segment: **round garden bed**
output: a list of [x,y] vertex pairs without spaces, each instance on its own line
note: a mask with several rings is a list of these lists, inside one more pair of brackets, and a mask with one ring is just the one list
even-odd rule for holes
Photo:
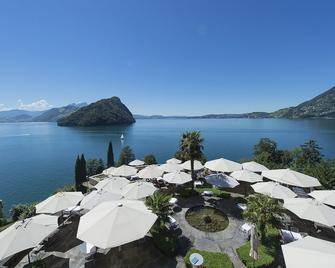
[[221,211],[215,208],[207,206],[196,206],[191,208],[186,212],[185,217],[188,223],[195,228],[202,231],[207,232],[216,232],[224,230],[228,225],[229,223],[228,217]]

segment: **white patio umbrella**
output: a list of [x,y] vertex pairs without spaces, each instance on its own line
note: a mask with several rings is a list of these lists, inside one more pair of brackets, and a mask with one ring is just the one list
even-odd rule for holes
[[166,163],[179,164],[183,161],[180,160],[175,158],[170,158],[172,159],[168,159],[166,162]]
[[77,234],[77,238],[81,240],[94,245],[100,248],[104,249],[116,247],[142,238],[146,235],[158,217],[150,211],[144,204],[142,201],[124,199],[119,201],[101,203],[101,204],[80,218],[80,220]]
[[322,224],[326,226],[331,227],[335,225],[335,210],[323,204],[316,200],[308,198],[294,198],[290,199],[284,199],[284,208],[289,210],[300,218],[303,219]]
[[218,187],[227,188],[233,188],[239,185],[238,181],[233,178],[222,173],[218,173],[220,174],[212,174],[205,177],[206,181],[211,184]]
[[260,172],[268,170],[269,169],[265,166],[258,163],[254,161],[252,161],[248,162],[242,163],[242,167],[244,170],[248,170],[254,172]]
[[[194,160],[194,169],[195,171],[203,169],[204,167],[200,161],[196,160]],[[191,161],[189,160],[179,165],[183,168],[181,169],[190,170],[191,170]]]
[[38,214],[42,214],[43,213],[50,214],[54,214],[70,207],[76,206],[84,197],[84,195],[80,192],[59,192],[49,197],[35,206],[37,215]]
[[320,202],[321,202],[328,205],[333,206],[335,207],[335,190],[314,190],[316,191],[312,191],[309,195]]
[[242,181],[250,183],[261,182],[263,181],[262,176],[259,175],[255,173],[248,170],[238,170],[240,171],[235,171],[230,174],[230,176],[239,181]]
[[293,191],[286,187],[279,184],[280,183],[272,182],[262,182],[251,185],[255,192],[270,196],[270,197],[274,198],[279,199],[293,198],[297,196]]
[[157,178],[161,176],[162,176],[163,172],[157,165],[150,165],[139,171],[138,176],[139,178],[146,179],[152,179]]
[[135,166],[136,167],[145,165],[145,162],[141,160],[140,160],[137,159],[132,161],[128,164],[131,166]]
[[331,267],[335,267],[335,243],[309,236],[307,236],[301,239],[281,246],[282,248],[286,266],[288,268],[297,268],[304,267],[302,268]]
[[242,165],[236,162],[222,158],[219,159],[213,160],[212,160],[205,163],[205,167],[213,171],[220,172],[224,172],[228,173],[239,170],[242,170]]
[[4,259],[17,253],[30,248],[33,248],[39,244],[42,240],[48,236],[57,229],[58,225],[58,217],[54,216],[41,214],[24,220],[16,222],[6,229],[0,233],[0,260]]
[[122,189],[131,182],[127,179],[123,177],[112,177],[103,180],[94,186],[97,190],[105,190],[110,192],[121,193]]
[[110,201],[114,201],[119,200],[122,198],[121,191],[120,193],[105,191],[107,190],[94,190],[84,197],[80,204],[80,207],[83,209],[90,210],[97,206],[98,205],[103,202]]
[[264,171],[262,172],[262,176],[271,180],[279,182],[285,184],[306,188],[321,186],[319,180],[313,177],[304,174],[299,172],[288,169],[276,169],[274,170],[270,170]]
[[159,166],[159,168],[165,172],[169,173],[173,172],[177,172],[182,170],[182,167],[180,165],[172,163],[166,163]]
[[152,183],[144,182],[138,182],[140,181],[128,184],[124,189],[123,188],[122,194],[125,198],[130,199],[140,199],[144,198],[153,194],[157,189],[158,188],[154,187]]
[[102,173],[106,175],[112,176],[112,171],[117,167],[110,167],[104,170],[103,171]]
[[178,171],[180,172],[175,172],[166,174],[163,176],[163,180],[171,184],[177,184],[179,185],[184,184],[188,182],[192,181],[192,179],[191,175],[184,172]]
[[127,165],[123,165],[121,166],[116,168],[112,170],[111,175],[114,176],[129,177],[135,175],[137,173],[137,169],[133,167]]

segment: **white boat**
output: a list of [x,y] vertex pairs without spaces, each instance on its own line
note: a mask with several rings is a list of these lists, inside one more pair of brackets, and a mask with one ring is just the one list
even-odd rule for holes
[[124,140],[124,135],[122,134],[120,138],[122,140]]

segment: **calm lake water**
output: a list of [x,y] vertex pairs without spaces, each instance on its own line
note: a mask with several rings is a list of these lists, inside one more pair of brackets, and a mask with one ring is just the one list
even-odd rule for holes
[[[324,148],[323,152],[326,157],[335,158],[335,120],[288,120],[266,119],[166,119],[149,120],[143,119],[130,126],[97,127],[81,128],[59,127],[53,123],[22,123],[0,124],[0,198],[4,201],[7,211],[12,204],[28,202],[44,199],[57,188],[67,183],[72,183],[74,175],[74,163],[77,154],[84,153],[86,158],[101,158],[105,160],[108,141],[113,141],[114,153],[117,157],[122,146],[129,145],[133,148],[137,158],[141,158],[147,154],[153,153],[159,162],[163,162],[175,154],[181,133],[188,130],[200,130],[205,140],[205,153],[208,159],[223,157],[234,160],[252,156],[253,146],[263,137],[268,137],[277,141],[280,148],[291,148],[299,145],[310,139],[315,139]],[[125,139],[122,145],[120,138],[121,133],[124,133]]]

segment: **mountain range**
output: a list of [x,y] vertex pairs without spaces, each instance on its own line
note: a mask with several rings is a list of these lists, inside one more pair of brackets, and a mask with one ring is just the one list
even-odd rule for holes
[[290,119],[309,118],[335,118],[335,87],[332,88],[313,98],[296,106],[282,109],[272,112],[257,112],[237,114],[210,114],[199,116],[173,116],[153,115],[149,116],[145,115],[132,115],[128,108],[121,102],[119,98],[115,97],[98,101],[89,105],[85,103],[73,104],[58,108],[54,108],[44,111],[27,111],[18,109],[7,111],[0,111],[0,122],[58,122],[60,126],[75,125],[81,126],[88,125],[97,125],[123,123],[132,123],[136,119],[154,119],[177,118],[255,118],[286,118]]

